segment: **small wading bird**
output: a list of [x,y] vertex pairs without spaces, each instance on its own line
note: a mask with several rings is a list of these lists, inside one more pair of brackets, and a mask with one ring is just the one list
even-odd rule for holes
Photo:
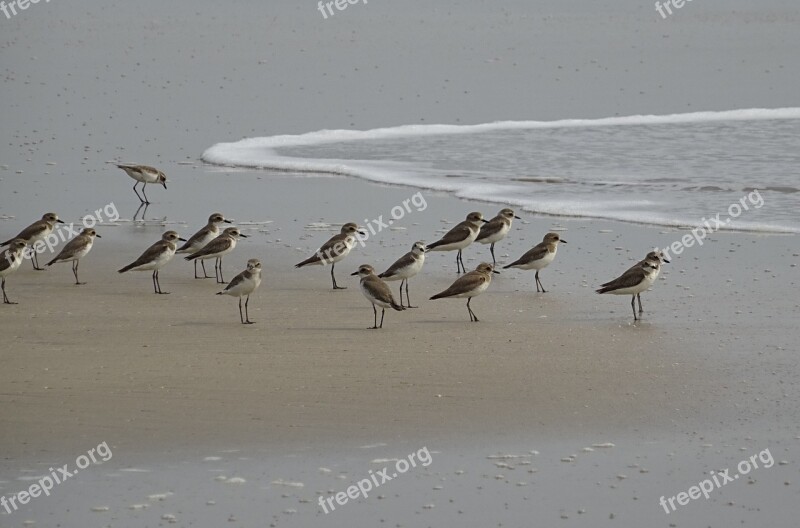
[[639,314],[643,314],[643,310],[640,297],[640,293],[649,289],[654,283],[660,273],[661,259],[657,256],[651,257],[649,255],[644,260],[628,270],[619,277],[602,285],[595,291],[599,294],[610,293],[616,295],[632,295],[631,305],[635,321],[638,320],[635,305],[637,297],[639,300]]
[[38,264],[37,252],[34,247],[36,243],[43,240],[53,232],[56,223],[65,223],[54,213],[45,213],[42,218],[23,229],[18,235],[4,242],[0,243],[0,248],[9,245],[13,240],[20,239],[26,242],[34,251],[31,251],[31,259],[34,270],[44,270]]
[[408,290],[408,280],[418,274],[421,270],[424,264],[426,247],[423,241],[419,241],[413,244],[411,251],[407,253],[396,261],[384,272],[378,275],[378,277],[387,281],[391,281],[400,280],[400,306],[403,307],[403,284],[405,283],[406,298],[408,303],[407,308],[417,308],[411,305]]
[[[240,320],[242,324],[254,324],[254,322],[249,320],[248,305],[250,296],[259,286],[261,282],[262,263],[257,259],[249,259],[247,263],[247,269],[235,276],[231,282],[221,291],[216,295],[228,295],[239,298],[239,304]],[[242,297],[246,296],[244,315],[242,313]]]
[[492,265],[487,263],[480,263],[475,270],[468,273],[459,278],[448,288],[444,291],[429,298],[432,300],[443,298],[468,298],[467,306],[471,322],[478,322],[479,320],[470,307],[471,298],[479,295],[487,289],[491,282],[492,274],[498,272],[494,270]]
[[456,260],[457,264],[457,273],[466,272],[463,261],[462,254],[462,250],[470,245],[477,238],[482,223],[488,223],[480,212],[473,212],[466,216],[466,220],[458,224],[444,235],[441,239],[431,244],[427,245],[426,251],[452,251],[457,250]]
[[[176,252],[179,254],[186,253],[193,254],[204,247],[220,234],[218,224],[223,223],[231,223],[230,220],[225,219],[221,213],[214,213],[209,216],[207,224],[186,241]],[[204,277],[198,277],[197,272],[197,260],[194,261],[194,269],[195,279],[210,278],[207,274],[204,265],[204,259],[199,259],[204,273]]]
[[225,229],[222,233],[202,248],[189,256],[185,257],[185,260],[192,261],[198,259],[204,260],[208,259],[215,258],[215,273],[217,284],[225,284],[224,278],[222,272],[222,257],[234,250],[240,237],[245,238],[249,237],[241,233],[237,227],[231,227]]
[[356,223],[345,223],[341,229],[340,234],[333,236],[318,249],[313,256],[295,265],[296,268],[300,268],[310,265],[323,265],[331,264],[331,277],[334,290],[343,289],[347,287],[339,287],[336,281],[334,274],[335,263],[344,259],[355,245],[357,240],[355,234],[367,235],[365,231],[360,230]]
[[15,239],[7,242],[8,248],[3,251],[2,259],[0,259],[0,278],[4,304],[17,304],[16,302],[12,302],[8,299],[5,288],[6,277],[15,271],[19,268],[23,259],[23,253],[27,245],[25,240],[19,239]]
[[[398,311],[405,310],[405,307],[397,304],[393,297],[390,289],[388,285],[376,275],[373,267],[369,265],[361,265],[357,271],[351,274],[353,276],[360,276],[360,287],[363,294],[372,305],[374,314],[374,326],[368,329],[377,329],[382,327],[386,308],[391,308]],[[377,318],[377,310],[376,306],[380,306],[382,310],[380,325],[378,325]]]
[[520,219],[520,217],[516,216],[513,210],[509,208],[504,208],[493,218],[481,227],[478,235],[475,241],[482,244],[490,244],[490,251],[493,261],[493,265],[496,265],[494,250],[495,243],[505,238],[511,227],[513,219]]
[[[153,167],[144,165],[130,164],[115,164],[118,168],[122,170],[137,182],[132,186],[135,193],[142,204],[150,204],[145,192],[146,185],[149,183],[156,184],[161,184],[166,190],[166,177],[164,173]],[[142,192],[143,198],[138,194],[137,187],[139,183],[143,183]]]
[[559,243],[568,243],[556,233],[551,233],[546,234],[542,242],[535,246],[516,261],[508,265],[504,266],[504,269],[515,268],[526,270],[536,270],[535,279],[537,293],[541,290],[542,294],[546,292],[539,278],[539,271],[549,265],[554,259],[556,255]]
[[130,270],[137,271],[153,271],[152,277],[155,294],[167,294],[170,292],[163,292],[160,287],[159,276],[159,270],[169,262],[173,257],[177,249],[176,241],[186,241],[179,236],[177,232],[171,230],[164,233],[159,241],[152,245],[134,262],[118,270],[119,274]]
[[72,262],[72,271],[77,285],[87,284],[79,282],[78,273],[79,261],[91,251],[95,238],[102,238],[93,228],[86,228],[78,235],[67,243],[57,256],[47,263],[46,268],[55,263],[64,262]]

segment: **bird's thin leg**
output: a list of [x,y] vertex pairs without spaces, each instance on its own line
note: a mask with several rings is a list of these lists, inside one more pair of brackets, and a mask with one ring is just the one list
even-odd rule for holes
[[3,296],[3,300],[4,304],[11,304],[9,305],[17,304],[16,302],[12,302],[8,299],[5,288],[6,279],[3,276],[1,285]]
[[239,300],[239,304],[240,320],[242,324],[245,324],[245,321],[242,312],[242,301],[240,296]]
[[382,328],[383,322],[385,314],[385,308],[382,308],[382,313],[381,320],[379,328],[383,329]]
[[159,294],[158,289],[156,285],[157,284],[156,280],[157,274],[157,270],[154,270],[152,277],[152,279],[154,287],[154,293]]
[[199,278],[197,274],[197,260],[199,259],[195,259],[194,262],[194,278],[197,279]]
[[[406,279],[405,283],[405,287],[407,302],[407,307],[410,308],[415,308],[417,307],[412,306],[410,302],[410,299],[408,291],[409,286],[408,285],[408,279]],[[402,296],[401,294],[401,298],[402,300]]]
[[85,283],[81,283],[79,280],[78,274],[79,260],[75,260],[73,263],[73,273],[75,277],[76,281],[76,285],[86,284]]
[[202,278],[210,278],[212,277],[208,276],[204,266],[204,260],[202,259],[200,259],[201,265],[202,268],[204,273],[204,277]]
[[399,289],[400,299],[401,302],[400,303],[401,307],[403,307],[403,284],[405,281],[405,279],[402,279],[400,285]]
[[642,305],[640,294],[637,294],[637,298],[639,307],[639,314],[642,314],[644,311]]
[[369,329],[376,329],[377,327],[377,310],[374,304],[371,306],[373,307],[374,317],[374,325],[373,327],[369,327]]
[[476,322],[480,321],[479,320],[475,314],[471,309],[470,304],[472,296],[468,300],[467,304],[468,310],[471,316],[471,321]]
[[339,287],[337,283],[334,275],[335,263],[332,263],[331,268],[331,276],[334,290],[342,289],[346,289],[346,287]]
[[38,252],[36,251],[32,251],[32,257],[31,259],[34,271],[35,270],[42,270],[44,269],[40,267],[38,263]]
[[493,266],[496,265],[496,261],[494,252],[494,248],[495,244],[493,243],[491,243],[490,248],[490,252],[492,256],[493,262]]
[[150,204],[149,200],[146,195],[145,190],[147,184],[145,181],[143,184],[142,190],[142,194],[144,197],[144,203],[146,204]]
[[218,257],[219,269],[219,283],[222,284],[226,284],[225,280],[224,282],[222,263],[222,256]]
[[253,322],[249,320],[249,311],[248,307],[249,303],[249,294],[245,302],[245,314],[246,324],[254,324]]
[[136,181],[133,187],[133,189],[135,193],[139,199],[141,203],[142,204],[146,203],[139,194],[137,190],[137,187],[139,182],[137,181]]
[[636,296],[635,293],[632,297],[631,305],[634,316],[634,321],[638,320],[635,307]]

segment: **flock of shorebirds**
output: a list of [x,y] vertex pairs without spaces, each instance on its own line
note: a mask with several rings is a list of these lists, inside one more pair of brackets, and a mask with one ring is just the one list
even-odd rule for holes
[[[465,298],[470,321],[475,322],[479,320],[470,306],[471,299],[487,290],[496,271],[495,244],[506,237],[516,216],[512,209],[504,208],[492,220],[486,220],[480,212],[469,213],[464,221],[458,224],[433,243],[415,242],[410,250],[379,275],[371,265],[363,264],[351,275],[360,277],[360,290],[373,307],[374,321],[372,329],[382,328],[386,309],[403,310],[416,307],[410,304],[408,281],[422,271],[427,251],[456,251],[457,273],[464,273],[445,290],[429,298],[433,300],[444,298]],[[178,253],[187,255],[184,259],[194,262],[194,278],[213,278],[206,274],[205,260],[215,259],[215,276],[217,283],[227,285],[216,294],[238,297],[241,324],[252,324],[248,312],[249,296],[260,286],[262,265],[258,259],[248,259],[247,268],[226,284],[222,272],[222,258],[234,250],[240,237],[247,237],[236,227],[220,228],[221,224],[232,223],[219,213],[213,213],[208,219],[207,224],[187,240],[172,230],[167,231],[135,260],[117,271],[152,271],[154,293],[163,294],[159,280],[159,271]],[[0,264],[4,304],[15,304],[8,299],[5,287],[6,277],[18,269],[27,251],[35,269],[40,270],[35,247],[47,238],[61,221],[55,213],[46,213],[42,218],[25,228],[16,236],[0,244],[5,249]],[[655,250],[615,279],[602,285],[596,292],[601,294],[630,295],[634,320],[638,320],[635,302],[639,304],[638,316],[643,313],[640,295],[654,284],[666,259],[663,253]],[[335,264],[345,259],[358,241],[358,235],[367,235],[354,223],[347,223],[309,258],[297,264],[297,268],[314,265],[329,265],[333,289],[346,289],[338,285],[334,274]],[[549,232],[542,241],[503,269],[536,270],[535,279],[537,292],[546,292],[538,273],[554,261],[560,243],[566,243],[558,233]],[[58,263],[71,262],[76,285],[80,285],[78,271],[79,261],[91,251],[95,238],[101,237],[94,228],[87,228],[70,240],[45,267]],[[134,191],[142,204],[149,204],[144,189],[149,182],[167,186],[164,173],[148,165],[116,165],[136,180]],[[474,271],[466,272],[461,251],[474,242],[490,245],[492,263],[480,263]],[[386,281],[400,281],[398,304]],[[143,183],[141,197],[137,190],[138,183]],[[198,275],[197,262],[201,264],[203,275]],[[380,323],[377,316],[377,308],[381,308]]]

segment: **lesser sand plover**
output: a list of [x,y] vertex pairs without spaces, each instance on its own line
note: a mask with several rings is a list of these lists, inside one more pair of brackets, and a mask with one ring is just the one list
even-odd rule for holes
[[[649,252],[644,259],[638,262],[626,271],[626,273],[635,269],[641,266],[641,264],[648,260],[657,260],[661,263],[670,263],[670,260],[667,259],[663,251],[656,249],[656,250]],[[653,283],[657,280],[660,274],[662,266],[659,266],[654,272]],[[639,307],[639,314],[643,313],[643,310],[640,295],[640,293],[636,295]],[[605,287],[608,283],[600,285]]]
[[[229,295],[239,298],[239,304],[240,320],[242,324],[253,324],[254,322],[249,320],[248,306],[250,295],[260,286],[261,280],[262,265],[259,259],[248,259],[246,270],[236,275],[224,289],[216,294],[219,295]],[[242,297],[246,296],[244,316],[242,312]]]
[[180,237],[177,232],[171,230],[164,233],[159,241],[152,245],[134,262],[118,270],[119,274],[130,270],[137,271],[148,271],[153,270],[152,280],[155,294],[167,294],[170,292],[163,292],[160,287],[159,276],[159,270],[169,262],[173,257],[177,249],[177,241],[185,241],[185,239]]
[[[187,253],[192,254],[198,251],[204,247],[220,234],[218,224],[225,223],[232,223],[224,217],[221,213],[214,213],[209,216],[207,224],[188,239],[186,243],[179,247],[176,253],[180,254]],[[194,261],[194,269],[195,279],[210,278],[207,274],[204,265],[204,259],[199,259],[204,273],[204,277],[198,277],[197,272],[197,260]]]
[[448,288],[442,292],[435,295],[430,298],[432,300],[443,298],[468,298],[467,306],[471,322],[479,322],[479,320],[470,307],[471,298],[481,294],[487,289],[491,282],[493,272],[497,273],[491,264],[485,263],[480,263],[474,271],[467,273],[459,278]]
[[335,263],[344,259],[355,245],[357,241],[356,234],[366,235],[366,232],[360,230],[356,223],[345,223],[341,229],[340,234],[333,236],[318,249],[313,256],[295,265],[296,268],[301,268],[308,265],[323,265],[331,264],[331,277],[334,290],[341,289],[346,289],[346,287],[339,287],[336,281],[334,274]]
[[[635,305],[636,300],[640,293],[645,291],[653,285],[660,271],[661,263],[661,259],[657,257],[648,257],[612,281],[606,283],[595,291],[599,294],[610,293],[616,295],[632,295],[631,305],[634,316],[634,321],[638,320]],[[639,314],[643,313],[640,297],[639,298]]]
[[[150,204],[145,192],[147,183],[160,184],[166,189],[166,176],[162,171],[150,166],[134,164],[116,164],[117,167],[121,169],[132,178],[137,181],[132,188],[142,204]],[[138,194],[137,187],[139,183],[143,183],[142,192],[143,198]]]
[[[369,265],[361,265],[357,271],[351,274],[353,276],[360,276],[360,287],[363,294],[372,305],[374,313],[374,326],[368,329],[377,329],[382,327],[386,308],[391,308],[398,311],[405,310],[405,307],[397,304],[393,297],[390,289],[388,285],[376,275],[373,267]],[[377,318],[377,310],[376,306],[380,306],[382,310],[380,325],[378,325]]]
[[384,272],[378,275],[378,277],[387,281],[391,281],[400,280],[400,305],[403,306],[403,285],[405,282],[405,288],[407,304],[406,308],[417,308],[411,305],[408,290],[408,280],[418,274],[421,270],[424,264],[426,247],[423,241],[418,241],[413,244],[411,251],[402,256],[396,261]]
[[567,243],[565,240],[561,239],[558,233],[551,232],[546,234],[541,243],[539,243],[517,260],[508,265],[504,266],[504,269],[515,268],[526,270],[536,270],[535,281],[538,293],[541,289],[542,294],[546,292],[539,278],[539,271],[552,263],[556,255],[559,243]]
[[511,208],[504,208],[493,218],[481,227],[478,235],[475,241],[484,244],[490,244],[490,250],[493,260],[493,265],[496,265],[494,250],[495,243],[505,238],[512,226],[513,219],[520,219]]
[[53,232],[56,223],[65,223],[54,213],[45,213],[42,218],[23,229],[18,235],[4,242],[0,243],[0,247],[5,246],[14,240],[21,239],[27,243],[32,248],[31,255],[32,265],[35,270],[44,270],[38,264],[37,252],[34,247],[35,243],[43,240]]
[[64,262],[72,262],[72,271],[77,285],[86,284],[80,282],[78,276],[78,269],[80,259],[87,255],[92,248],[95,238],[102,238],[95,229],[89,228],[84,228],[81,233],[68,242],[55,258],[46,264],[46,268],[55,263]]
[[473,212],[467,215],[466,220],[458,224],[444,235],[441,239],[431,244],[427,245],[426,251],[452,251],[457,250],[456,260],[457,264],[457,273],[466,272],[463,262],[462,250],[470,245],[477,237],[482,224],[488,223],[480,212]]
[[15,271],[19,268],[23,259],[23,253],[27,245],[25,240],[21,239],[14,239],[7,242],[8,248],[4,250],[0,263],[0,278],[4,304],[17,304],[16,302],[12,302],[8,299],[5,288],[6,277]]
[[226,283],[222,274],[222,257],[235,249],[239,238],[247,238],[248,236],[241,233],[239,229],[235,227],[228,227],[221,234],[212,240],[207,245],[188,256],[184,260],[192,261],[198,259],[204,260],[208,259],[215,258],[215,274],[217,283],[222,284]]

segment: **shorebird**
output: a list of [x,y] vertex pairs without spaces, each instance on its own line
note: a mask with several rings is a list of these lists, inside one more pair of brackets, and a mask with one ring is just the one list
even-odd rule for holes
[[599,294],[610,293],[616,295],[632,295],[631,305],[634,316],[634,321],[638,320],[635,305],[637,297],[639,298],[639,314],[643,314],[643,310],[639,294],[650,288],[654,283],[660,271],[661,259],[657,257],[650,257],[649,254],[647,258],[628,270],[616,279],[606,283],[595,291]]
[[411,305],[408,290],[408,280],[418,274],[421,270],[424,264],[426,247],[424,242],[419,241],[414,243],[411,250],[396,261],[384,272],[378,275],[378,277],[387,281],[391,281],[400,280],[400,305],[403,306],[403,284],[405,283],[406,298],[408,302],[407,308],[417,308]]
[[[656,260],[660,263],[670,263],[670,260],[667,259],[663,251],[656,249],[656,250],[649,252],[644,259],[638,262],[628,269],[625,273],[632,271],[641,266],[641,264],[649,260]],[[654,271],[653,284],[655,282],[660,274],[661,266],[660,266]],[[643,313],[643,311],[640,294],[636,294],[639,306],[639,314]],[[608,283],[601,285],[605,287]]]
[[535,279],[536,287],[538,293],[540,285],[542,294],[546,292],[539,278],[539,271],[549,265],[554,259],[556,255],[559,243],[568,243],[560,238],[559,234],[551,232],[545,235],[542,242],[536,245],[517,260],[508,265],[504,266],[504,269],[515,268],[526,270],[536,270]]
[[444,235],[440,240],[431,244],[427,245],[426,251],[450,251],[457,250],[456,260],[457,264],[457,273],[466,272],[463,262],[462,255],[462,250],[468,246],[477,238],[480,227],[484,223],[488,223],[480,212],[473,212],[467,215],[466,220],[458,224]]
[[448,288],[442,292],[431,297],[431,300],[453,297],[458,298],[468,298],[467,306],[471,322],[478,322],[479,320],[470,307],[471,298],[479,295],[489,287],[492,277],[492,273],[497,273],[491,264],[485,263],[480,263],[476,269],[460,277]]
[[[198,251],[204,247],[220,234],[218,224],[223,223],[232,223],[224,217],[221,213],[214,213],[208,217],[208,223],[187,240],[188,241],[175,252],[179,254],[186,253],[192,254]],[[199,259],[204,273],[204,277],[198,277],[197,272],[197,260],[194,261],[194,265],[195,279],[202,278],[209,278],[204,267],[204,259]]]
[[237,227],[229,227],[224,230],[223,233],[212,240],[202,248],[185,258],[185,260],[192,261],[198,259],[204,260],[214,258],[216,258],[215,267],[215,276],[218,284],[225,284],[222,272],[222,257],[235,249],[237,242],[240,237],[247,238],[248,236],[241,233]]
[[509,208],[504,208],[493,218],[481,227],[478,235],[475,241],[484,244],[490,244],[490,250],[493,260],[493,265],[496,264],[494,249],[495,243],[503,239],[509,232],[514,218],[519,219],[521,217],[516,216],[513,210]]
[[[351,274],[353,276],[360,275],[360,287],[363,294],[372,305],[374,313],[374,326],[368,329],[377,329],[382,327],[386,308],[391,308],[398,311],[405,310],[405,307],[397,304],[393,297],[390,289],[388,285],[376,275],[373,267],[369,265],[361,265],[357,271]],[[377,322],[377,310],[376,305],[382,308],[380,327]]]
[[86,284],[80,282],[78,276],[78,269],[80,259],[87,255],[92,248],[95,237],[102,238],[95,229],[89,228],[84,228],[81,233],[67,243],[55,258],[46,264],[46,268],[55,263],[62,262],[72,262],[72,269],[77,285]]
[[334,274],[335,263],[344,259],[355,245],[357,240],[356,234],[366,235],[366,232],[360,230],[357,224],[353,223],[347,223],[342,226],[340,233],[331,238],[318,249],[313,256],[295,265],[296,268],[301,268],[308,265],[323,265],[331,264],[331,277],[334,290],[341,289],[346,289],[346,287],[339,287],[336,281]]
[[[248,307],[250,295],[258,288],[261,282],[261,277],[262,265],[259,259],[248,259],[246,270],[236,275],[228,285],[216,295],[227,295],[239,297],[239,304],[240,320],[242,324],[255,324],[249,318]],[[244,316],[242,314],[242,297],[246,296]]]
[[176,241],[187,241],[180,237],[177,232],[171,230],[164,233],[159,241],[152,245],[134,262],[118,270],[119,274],[130,270],[139,271],[148,271],[153,270],[152,276],[155,294],[166,294],[170,293],[161,291],[159,279],[159,270],[172,259],[177,249]]
[[15,271],[19,268],[23,259],[23,254],[27,245],[26,241],[22,239],[14,239],[7,242],[8,248],[3,251],[2,259],[0,259],[0,274],[3,299],[4,304],[17,304],[16,302],[12,302],[8,299],[5,288],[6,277]]
[[23,229],[18,235],[4,242],[0,243],[0,247],[8,245],[14,240],[20,239],[26,242],[35,251],[31,251],[31,261],[35,270],[43,270],[44,268],[39,268],[36,248],[33,247],[35,243],[45,239],[49,235],[53,232],[56,223],[65,223],[54,213],[45,213],[42,218]]
[[[137,181],[132,188],[142,204],[151,204],[144,193],[147,183],[160,184],[166,189],[166,177],[164,173],[153,167],[144,165],[130,164],[116,164],[117,167],[121,169],[132,178]],[[137,187],[139,183],[143,183],[142,192],[143,198],[138,194]]]

